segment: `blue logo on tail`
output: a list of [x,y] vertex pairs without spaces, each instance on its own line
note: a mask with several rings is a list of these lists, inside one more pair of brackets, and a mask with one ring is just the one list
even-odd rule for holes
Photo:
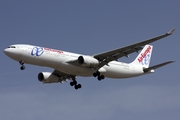
[[141,61],[142,65],[148,65],[150,61],[150,54],[147,54],[144,58],[142,62]]

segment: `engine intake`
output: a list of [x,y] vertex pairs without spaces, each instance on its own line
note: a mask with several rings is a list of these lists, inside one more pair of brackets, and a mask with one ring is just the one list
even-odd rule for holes
[[78,59],[78,63],[83,66],[88,67],[95,67],[99,65],[99,61],[96,59],[90,56],[79,56]]

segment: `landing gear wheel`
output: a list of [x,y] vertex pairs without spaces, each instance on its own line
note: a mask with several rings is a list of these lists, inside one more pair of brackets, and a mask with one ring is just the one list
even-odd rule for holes
[[76,84],[74,87],[77,91],[78,87]]
[[106,78],[105,77],[104,75],[100,75],[100,73],[101,72],[97,71],[96,72],[92,74],[94,75],[92,76],[97,77],[97,78],[100,82],[101,80]]
[[24,63],[24,61],[19,61],[20,65],[23,65],[19,68],[22,70],[26,69],[25,68]]
[[21,66],[20,69],[23,70],[25,69],[25,66]]
[[19,61],[20,65],[24,65],[24,61]]
[[73,86],[74,86],[74,82],[70,82],[70,85]]
[[77,84],[79,85],[75,85],[74,87],[76,90],[82,87],[81,84]]
[[98,76],[97,78],[100,82],[101,80],[101,76]]
[[83,86],[80,84],[77,85],[79,89],[80,88]]
[[74,79],[71,83],[70,81],[70,85],[73,86],[77,84],[77,81],[75,80]]
[[93,76],[96,77],[97,77],[97,73],[93,73]]
[[100,78],[103,79],[106,77],[103,75],[101,75]]
[[73,81],[74,85],[77,85],[77,81],[75,80]]
[[105,77],[104,75],[101,75],[96,78],[100,81],[106,78]]
[[81,84],[77,84],[77,82],[78,81],[74,80],[70,82],[70,84],[72,87],[73,85],[76,90],[82,87],[82,85]]
[[97,71],[93,73],[94,78],[95,77],[100,76],[100,72],[98,71]]

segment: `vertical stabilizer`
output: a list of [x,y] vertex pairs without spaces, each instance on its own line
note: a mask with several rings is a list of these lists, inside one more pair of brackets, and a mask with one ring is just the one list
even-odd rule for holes
[[134,64],[141,65],[146,68],[148,68],[150,63],[151,56],[153,48],[153,46],[151,45],[145,45],[145,47],[143,49],[136,58],[131,64]]

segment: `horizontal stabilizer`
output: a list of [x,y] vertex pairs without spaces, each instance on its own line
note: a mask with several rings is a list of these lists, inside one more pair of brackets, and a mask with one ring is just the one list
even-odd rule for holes
[[174,62],[176,61],[167,61],[169,62],[165,62],[151,67],[147,68],[146,68],[143,70],[145,73],[150,71],[161,67]]

